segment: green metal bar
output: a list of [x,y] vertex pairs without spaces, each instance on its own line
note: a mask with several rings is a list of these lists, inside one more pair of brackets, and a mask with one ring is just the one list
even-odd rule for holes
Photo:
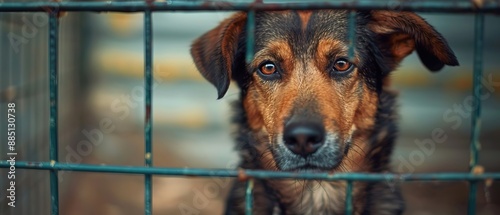
[[[357,14],[355,10],[351,10],[348,14],[348,34],[349,48],[348,53],[349,61],[351,62],[355,62],[355,58],[356,36],[355,32],[356,26],[356,22]],[[347,182],[346,189],[345,210],[345,215],[350,215],[353,213],[352,202],[352,181],[349,180],[345,182]]]
[[[247,14],[246,37],[247,35],[246,47],[246,51],[245,60],[246,64],[250,64],[254,56],[255,42],[255,12],[254,10],[250,10]],[[251,179],[247,181],[246,197],[245,202],[245,214],[248,215],[252,215],[252,207],[253,201],[252,203],[253,195],[252,197],[253,182],[254,184],[253,179]],[[255,2],[253,3],[257,3],[259,2]]]
[[[49,19],[49,39],[48,43],[49,49],[49,73],[50,78],[49,82],[50,106],[50,127],[49,125],[50,133],[50,149],[49,156],[51,165],[55,165],[58,161],[58,45],[59,25],[58,14],[55,10],[48,13]],[[58,180],[57,169],[50,169],[50,181],[51,203],[51,215],[59,215],[59,203]]]
[[357,11],[353,10],[349,12],[348,17],[348,35],[349,47],[348,54],[349,60],[350,62],[354,62],[355,50],[356,36],[355,32],[356,26],[356,16],[357,18],[356,12]]
[[384,1],[349,1],[312,1],[281,3],[245,2],[215,1],[174,1],[154,2],[134,1],[120,2],[116,1],[96,2],[74,2],[70,1],[54,2],[32,2],[20,3],[14,2],[0,3],[0,12],[17,12],[44,11],[48,8],[53,10],[66,11],[108,12],[142,12],[146,10],[159,11],[218,11],[241,10],[249,11],[252,10],[286,10],[293,9],[297,10],[304,9],[338,9],[361,10],[391,10],[395,8],[401,11],[430,12],[451,13],[473,13],[477,12],[486,13],[498,13],[500,10],[500,2],[496,1],[485,1],[483,5],[479,7],[471,1],[403,1],[398,0]]
[[[474,61],[473,84],[473,98],[472,125],[472,130],[470,146],[471,152],[470,169],[473,173],[478,161],[480,145],[479,138],[480,134],[481,118],[481,100],[480,98],[482,86],[481,85],[481,81],[483,70],[483,52],[484,30],[484,14],[476,14],[475,19],[475,30],[474,53]],[[470,184],[468,204],[468,214],[471,215],[475,214],[476,210],[476,202],[477,186],[477,182],[472,181]]]
[[255,35],[255,11],[249,11],[247,14],[247,24],[246,28],[247,32],[246,53],[245,60],[247,64],[251,63],[252,60],[254,55]]
[[349,180],[347,181],[346,192],[345,209],[346,213],[344,214],[348,215],[352,215],[353,213],[353,193],[352,195],[353,189],[353,182]]
[[[144,15],[144,33],[145,41],[144,39],[145,49],[145,123],[144,127],[145,131],[145,166],[149,167],[153,166],[152,159],[152,122],[151,118],[152,112],[152,58],[152,12],[149,10],[147,10]],[[152,214],[152,174],[145,174],[145,214],[148,215]]]
[[254,185],[254,181],[253,179],[249,179],[247,182],[246,194],[245,207],[245,215],[252,215],[253,211],[252,212],[253,204],[253,196],[252,194]]
[[476,202],[477,186],[477,182],[475,181],[470,181],[469,184],[469,189],[468,206],[468,215],[474,215],[476,212]]
[[[279,172],[275,171],[250,170],[243,170],[244,175],[253,178],[286,179],[295,179],[316,180],[339,181],[345,180],[373,182],[391,180],[399,182],[412,181],[480,181],[489,179],[496,180],[500,180],[500,173],[486,173],[482,174],[460,173],[433,173],[411,174],[366,173],[340,173],[336,174],[320,173]],[[15,167],[21,169],[51,170],[68,171],[97,172],[110,173],[139,174],[149,174],[169,176],[184,176],[207,177],[237,177],[243,173],[238,170],[224,169],[205,169],[183,168],[165,168],[155,167],[133,166],[98,165],[82,164],[60,163],[51,164],[50,162],[35,162],[17,161]],[[0,161],[0,168],[7,168],[11,165],[6,161]]]

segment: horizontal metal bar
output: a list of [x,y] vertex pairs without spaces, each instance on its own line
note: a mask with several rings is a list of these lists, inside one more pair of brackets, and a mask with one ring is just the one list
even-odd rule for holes
[[[55,170],[66,171],[101,172],[112,173],[135,174],[150,174],[157,175],[180,176],[218,177],[257,178],[265,178],[282,179],[289,178],[311,180],[325,180],[336,181],[340,180],[361,181],[470,181],[493,180],[500,180],[500,173],[486,173],[482,174],[460,173],[433,173],[411,174],[359,173],[346,173],[330,174],[326,173],[282,172],[273,171],[251,170],[210,169],[184,168],[168,168],[154,167],[132,166],[97,165],[83,164],[78,164],[58,163],[17,161],[15,167],[21,169]],[[0,168],[6,168],[10,167],[10,163],[6,161],[0,161]]]
[[97,2],[70,2],[66,1],[60,2],[28,2],[24,3],[12,2],[0,3],[0,12],[18,12],[41,11],[55,10],[64,11],[82,11],[105,12],[142,12],[146,10],[157,11],[208,11],[215,10],[219,11],[236,10],[275,10],[298,9],[340,9],[363,10],[395,10],[404,11],[427,12],[459,13],[470,12],[493,13],[500,13],[500,2],[496,1],[485,1],[483,5],[476,5],[471,1],[402,1],[398,0],[382,1],[368,1],[310,1],[287,3],[238,2],[220,1],[175,1],[155,2],[147,1],[119,2],[115,1]]

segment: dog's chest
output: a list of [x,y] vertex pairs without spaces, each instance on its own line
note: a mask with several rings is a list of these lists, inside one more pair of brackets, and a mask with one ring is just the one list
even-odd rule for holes
[[[304,182],[307,184],[297,185],[300,192],[298,192],[294,195],[288,197],[294,198],[291,202],[286,208],[287,211],[283,214],[291,214],[297,215],[308,214],[315,214],[320,215],[325,214],[341,214],[344,209],[344,199],[345,189],[341,186],[327,182],[308,181],[310,182]],[[277,211],[276,209],[274,214],[282,214],[281,212],[276,213]]]

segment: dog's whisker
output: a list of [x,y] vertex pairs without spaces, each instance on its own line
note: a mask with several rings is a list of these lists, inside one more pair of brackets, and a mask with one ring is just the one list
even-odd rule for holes
[[352,149],[359,153],[359,150],[362,154],[360,155],[365,155],[367,154],[365,150],[358,145],[354,144],[352,145]]
[[300,209],[301,211],[304,206],[304,202],[305,204],[304,199],[305,191],[306,181],[303,181],[303,185],[301,191],[300,189],[301,194]]

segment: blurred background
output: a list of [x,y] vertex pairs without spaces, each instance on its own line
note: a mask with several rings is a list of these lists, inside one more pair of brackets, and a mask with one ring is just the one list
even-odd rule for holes
[[[144,58],[143,13],[67,13],[60,19],[59,72],[59,158],[61,162],[96,164],[143,166],[144,150],[144,115],[143,76]],[[230,103],[237,99],[238,89],[233,86],[223,99],[216,101],[216,91],[197,71],[189,54],[190,45],[193,40],[216,25],[231,13],[223,12],[155,12],[153,16],[154,83],[153,90],[153,158],[155,167],[235,168],[239,159],[233,149]],[[459,59],[460,67],[447,67],[436,75],[425,70],[415,53],[405,59],[393,76],[394,88],[400,92],[400,133],[392,163],[398,172],[466,172],[469,165],[470,109],[465,109],[463,116],[453,111],[469,104],[471,94],[474,27],[474,15],[468,14],[451,15],[423,13],[424,17],[446,38]],[[43,13],[0,13],[0,118],[4,122],[8,102],[16,102],[18,160],[33,161],[48,161],[48,110],[48,17]],[[126,214],[143,214],[143,175],[135,175],[71,172],[60,172],[60,210],[63,215]],[[231,184],[230,179],[210,178],[153,177],[153,208],[155,214],[222,214],[225,197]],[[499,16],[487,15],[485,24],[484,77],[491,80],[484,92],[489,95],[483,101],[481,135],[481,152],[479,162],[487,172],[500,171],[500,41]],[[402,183],[404,197],[407,201],[407,214],[415,215],[436,214],[466,214],[468,189],[467,182],[439,183]],[[50,214],[49,171],[16,170],[16,208],[7,207],[7,169],[0,169],[0,215]],[[477,209],[479,214],[500,214],[500,184],[495,182],[490,186],[480,183]],[[444,132],[447,140],[435,143],[435,149],[430,153],[418,146],[417,142],[431,141],[435,130]],[[6,159],[6,132],[0,132],[0,159]],[[111,129],[102,129],[102,121],[111,121]],[[214,188],[217,195],[206,196],[202,193]],[[6,122],[0,124],[0,131],[7,131]],[[81,147],[85,142],[93,144],[91,148]]]

